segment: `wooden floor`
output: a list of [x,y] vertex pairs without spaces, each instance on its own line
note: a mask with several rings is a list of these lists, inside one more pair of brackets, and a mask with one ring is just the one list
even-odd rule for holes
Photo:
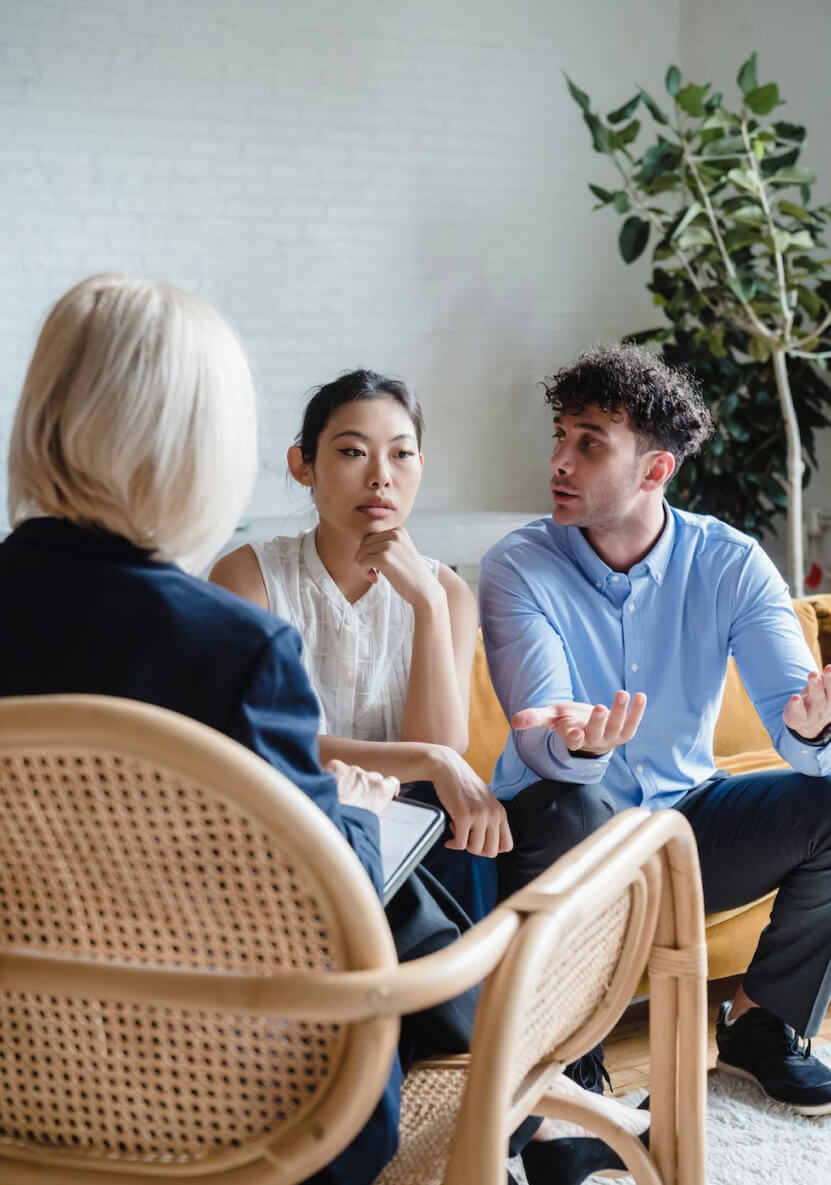
[[[649,1088],[648,1057],[648,1001],[631,1005],[622,1021],[604,1042],[606,1053],[605,1061],[612,1078],[614,1095],[622,1096],[636,1089]],[[714,1032],[715,1021],[721,1001],[731,998],[739,979],[715,981],[709,984],[708,1067],[711,1071],[715,1067],[716,1051]],[[831,1012],[829,1012],[818,1036],[831,1042]]]

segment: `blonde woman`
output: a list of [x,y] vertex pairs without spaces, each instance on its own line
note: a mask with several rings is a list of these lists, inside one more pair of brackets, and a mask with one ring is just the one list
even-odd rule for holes
[[[301,641],[291,625],[187,573],[205,566],[232,530],[250,494],[256,468],[255,398],[246,357],[220,314],[200,299],[165,284],[104,274],[85,280],[63,296],[49,314],[35,348],[15,417],[9,458],[9,514],[14,531],[0,546],[0,696],[83,692],[127,697],[166,707],[202,721],[247,746],[289,777],[340,829],[380,891],[381,880],[377,817],[397,788],[396,780],[340,765],[337,778],[321,770],[317,754],[318,708],[299,658]],[[347,1152],[314,1179],[322,1185],[362,1185],[374,1179],[396,1147],[401,1070],[397,1062],[376,1112]],[[462,997],[462,1028],[452,1049],[433,1046],[433,1052],[453,1052],[467,1040],[473,1003]],[[405,884],[400,912],[414,899]],[[356,1157],[363,1168],[359,1177],[352,1170]]]

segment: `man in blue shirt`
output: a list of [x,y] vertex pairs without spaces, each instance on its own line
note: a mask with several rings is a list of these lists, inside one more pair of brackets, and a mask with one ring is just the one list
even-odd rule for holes
[[[512,892],[618,810],[628,806],[675,807],[688,818],[697,836],[707,910],[734,909],[779,888],[769,924],[732,1004],[723,1005],[716,1030],[722,1068],[755,1080],[769,1096],[806,1115],[831,1113],[831,1073],[798,1038],[816,1034],[831,997],[831,667],[817,673],[781,576],[755,541],[716,519],[674,510],[663,497],[676,466],[700,449],[713,430],[708,410],[688,379],[637,346],[611,346],[589,352],[547,381],[547,399],[554,412],[555,442],[551,465],[552,515],[514,532],[490,550],[482,564],[480,587],[483,630],[492,680],[513,729],[495,770],[492,789],[506,804],[516,848],[500,860],[500,894]],[[713,736],[730,654],[776,747],[791,767],[732,777],[714,768]]]

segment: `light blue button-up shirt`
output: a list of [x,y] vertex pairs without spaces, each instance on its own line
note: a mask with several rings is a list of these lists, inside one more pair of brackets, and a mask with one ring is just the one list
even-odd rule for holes
[[728,655],[734,654],[743,681],[777,750],[795,769],[817,777],[831,772],[831,745],[815,748],[800,742],[783,724],[782,713],[789,696],[802,690],[809,672],[816,669],[781,576],[756,541],[714,518],[679,511],[666,505],[665,529],[649,554],[627,572],[613,572],[590,546],[580,529],[542,518],[510,534],[485,555],[480,576],[481,618],[491,678],[507,718],[522,709],[573,700],[610,706],[615,691],[644,692],[649,699],[639,729],[630,742],[597,759],[574,757],[556,733],[542,727],[511,733],[493,774],[492,790],[502,799],[512,799],[522,788],[542,778],[586,783],[602,781],[619,808],[635,805],[666,807],[714,773],[713,736],[724,687]]

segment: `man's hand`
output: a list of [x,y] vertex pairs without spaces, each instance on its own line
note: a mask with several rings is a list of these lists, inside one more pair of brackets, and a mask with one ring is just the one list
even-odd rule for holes
[[569,701],[559,702],[544,708],[529,708],[516,713],[511,720],[512,729],[521,730],[542,726],[552,730],[561,736],[569,750],[592,756],[600,756],[619,746],[627,743],[635,734],[643,716],[646,704],[646,694],[636,693],[629,706],[630,695],[623,690],[615,694],[611,710],[603,706]]
[[819,736],[831,722],[831,665],[826,665],[821,675],[812,671],[801,693],[791,696],[783,712],[783,719],[786,726],[799,736],[807,740],[812,740]]
[[429,775],[440,801],[450,817],[454,837],[444,845],[449,849],[466,850],[472,854],[494,858],[498,853],[511,851],[513,843],[504,807],[484,782],[456,751],[446,746],[437,745],[431,747],[432,766]]
[[371,811],[380,816],[398,792],[400,784],[397,778],[390,776],[386,777],[376,772],[368,772],[357,766],[347,764],[337,759],[332,759],[323,766],[324,770],[333,774],[336,780],[338,797],[341,804],[357,806]]

